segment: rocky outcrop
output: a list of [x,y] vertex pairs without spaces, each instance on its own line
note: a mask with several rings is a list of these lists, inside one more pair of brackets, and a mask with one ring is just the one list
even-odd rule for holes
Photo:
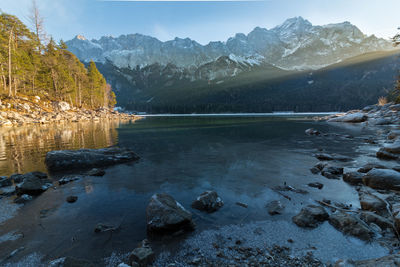
[[192,214],[188,211],[178,202],[171,196],[164,193],[160,193],[152,196],[148,205],[146,209],[147,225],[147,230],[150,235],[153,235],[170,233],[182,230],[191,230],[194,228],[194,224],[192,220]]
[[400,190],[400,173],[394,170],[388,169],[373,169],[367,173],[363,178],[363,183],[368,186],[375,189],[383,189],[396,190]]
[[300,213],[293,217],[292,220],[295,224],[301,227],[314,228],[315,228],[322,222],[328,219],[329,218],[329,214],[327,213],[323,207],[314,205],[308,205],[308,206],[301,209]]
[[216,211],[221,208],[224,204],[220,197],[218,195],[215,191],[205,191],[192,203],[192,207],[196,209],[208,212],[212,212]]
[[360,219],[355,215],[350,214],[339,211],[330,216],[329,219],[330,224],[340,231],[345,234],[354,236],[363,240],[370,240],[373,236],[373,232],[369,229],[368,225]]
[[47,152],[45,162],[49,171],[52,172],[58,172],[63,171],[89,169],[87,168],[100,167],[139,160],[139,158],[133,151],[124,148],[110,147],[111,148],[95,149],[65,150]]

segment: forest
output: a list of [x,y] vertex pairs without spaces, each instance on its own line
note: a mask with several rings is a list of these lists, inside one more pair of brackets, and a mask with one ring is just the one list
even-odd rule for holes
[[14,98],[20,96],[36,96],[53,101],[65,101],[74,107],[93,109],[101,107],[113,107],[116,103],[115,95],[111,87],[99,71],[93,61],[87,67],[73,54],[67,50],[67,46],[62,40],[57,43],[51,38],[47,38],[43,25],[43,20],[34,6],[30,19],[32,31],[15,16],[0,12],[0,98]]

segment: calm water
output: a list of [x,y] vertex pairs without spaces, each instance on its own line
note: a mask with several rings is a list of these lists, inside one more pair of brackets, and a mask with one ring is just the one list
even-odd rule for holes
[[[90,177],[55,189],[51,189],[18,210],[15,217],[2,223],[0,227],[0,236],[14,231],[23,232],[24,237],[12,242],[0,242],[0,258],[17,248],[26,247],[17,258],[36,252],[40,253],[46,260],[68,255],[94,260],[108,256],[113,252],[130,252],[142,239],[146,238],[145,209],[151,195],[157,192],[168,192],[192,212],[197,226],[196,232],[229,224],[256,221],[289,221],[304,204],[311,203],[316,199],[326,198],[358,206],[358,197],[353,188],[338,180],[331,180],[311,174],[309,170],[318,161],[311,155],[319,150],[339,153],[357,158],[357,165],[370,160],[364,154],[374,150],[362,141],[370,133],[359,127],[345,127],[309,120],[299,117],[148,117],[133,124],[94,123],[18,128],[5,128],[0,130],[0,175],[37,170],[46,170],[43,161],[46,152],[53,149],[98,148],[116,144],[133,149],[141,158],[140,162],[107,167],[105,177]],[[226,205],[216,213],[207,214],[191,209],[190,204],[201,192],[212,189],[217,191]],[[311,192],[307,196],[288,192],[294,201],[287,201],[270,188],[285,183]],[[340,138],[320,138],[305,136],[304,131],[312,126],[322,131],[354,135],[354,139]],[[265,204],[279,198],[287,207],[283,215],[271,218],[266,211]],[[112,234],[94,234],[94,227],[98,222],[121,226],[119,231]],[[175,246],[185,237],[177,237],[155,242],[156,250]],[[325,184],[323,190],[306,187],[307,183],[318,181]],[[72,194],[80,197],[75,204],[67,204],[64,198]],[[238,201],[248,204],[247,210],[234,204]],[[355,167],[354,162],[344,165],[349,168]],[[376,250],[377,255],[383,251]]]

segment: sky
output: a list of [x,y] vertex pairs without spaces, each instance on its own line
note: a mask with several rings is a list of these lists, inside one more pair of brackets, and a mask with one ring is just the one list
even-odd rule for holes
[[[35,0],[44,18],[47,32],[57,40],[62,39],[66,41],[79,34],[89,39],[105,36],[112,36],[117,37],[122,34],[138,33],[153,36],[163,41],[170,40],[176,37],[184,38],[188,37],[197,41],[203,45],[211,41],[224,41],[238,33],[248,33],[257,26],[269,29],[284,22],[288,18],[300,16],[308,20],[314,25],[321,25],[349,21],[358,27],[366,34],[386,38],[392,37],[400,26],[400,0],[281,0],[247,1],[162,1],[155,2],[151,1],[63,0]],[[23,22],[27,23],[32,0],[0,0],[0,9],[4,12],[18,16]]]

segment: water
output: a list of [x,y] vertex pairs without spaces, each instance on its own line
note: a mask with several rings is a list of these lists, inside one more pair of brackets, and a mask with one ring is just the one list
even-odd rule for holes
[[[104,177],[91,177],[49,190],[18,210],[15,216],[1,224],[0,237],[12,233],[23,233],[23,238],[0,243],[0,259],[21,246],[26,248],[15,257],[15,261],[36,252],[46,260],[67,256],[89,259],[95,261],[109,256],[114,252],[126,253],[134,249],[141,240],[146,238],[145,209],[151,195],[158,192],[169,193],[192,213],[197,226],[196,231],[185,236],[164,239],[153,242],[156,251],[177,248],[186,238],[190,238],[204,230],[218,229],[232,224],[261,223],[266,220],[269,225],[291,225],[291,218],[305,205],[324,198],[358,206],[358,197],[354,188],[339,180],[330,180],[318,175],[312,175],[308,169],[318,162],[311,154],[321,150],[353,157],[358,161],[344,164],[348,170],[372,159],[367,156],[377,148],[364,144],[363,139],[369,136],[370,132],[360,127],[348,127],[320,122],[297,116],[187,116],[181,117],[148,117],[133,124],[117,124],[108,122],[25,127],[21,128],[2,128],[0,139],[0,175],[37,170],[45,170],[43,159],[47,151],[57,149],[98,148],[117,144],[134,150],[142,158],[139,162],[108,167]],[[300,242],[313,243],[319,234],[330,235],[331,239],[342,243],[343,248],[331,253],[326,253],[328,248],[318,243],[326,260],[347,255],[360,258],[384,255],[385,249],[349,239],[328,225],[324,225],[305,241],[304,230],[293,227],[286,234],[299,230],[292,236],[299,236]],[[202,191],[216,190],[226,204],[217,213],[207,214],[191,209],[190,204]],[[293,201],[287,200],[270,188],[285,183],[309,191],[306,195],[285,192]],[[327,138],[305,136],[304,131],[311,126],[322,131],[354,135],[353,139],[338,137]],[[280,199],[286,206],[284,214],[274,217],[269,216],[265,207],[267,202]],[[93,230],[97,222],[121,227],[112,233],[95,234]],[[307,187],[309,182],[322,182],[325,187],[321,190]],[[66,203],[65,198],[70,195],[78,195],[78,201],[73,204]],[[274,234],[269,241],[279,243],[279,235]],[[236,202],[246,203],[248,208],[239,207]],[[347,247],[360,248],[351,254]]]

